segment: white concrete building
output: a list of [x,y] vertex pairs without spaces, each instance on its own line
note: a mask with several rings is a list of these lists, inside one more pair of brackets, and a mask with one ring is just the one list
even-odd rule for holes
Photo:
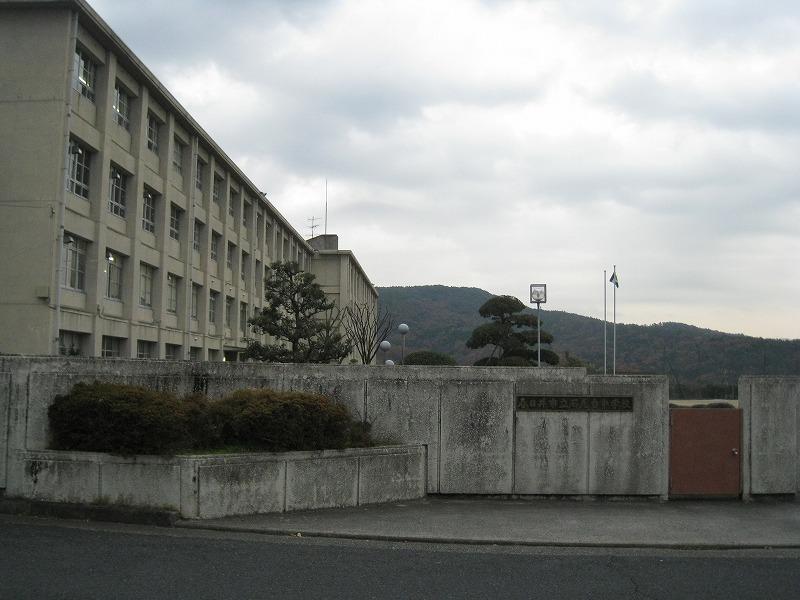
[[58,352],[94,356],[211,360],[234,359],[245,346],[246,320],[262,305],[265,268],[273,261],[297,260],[304,269],[311,269],[313,249],[85,1],[0,1],[0,221],[0,282],[0,353],[54,354]]

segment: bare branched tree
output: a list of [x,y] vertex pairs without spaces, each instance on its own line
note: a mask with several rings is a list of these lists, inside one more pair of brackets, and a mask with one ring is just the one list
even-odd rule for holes
[[346,309],[343,321],[345,329],[355,351],[358,355],[363,364],[371,364],[377,353],[381,341],[385,339],[394,328],[394,317],[383,308],[379,312],[366,304],[356,304]]

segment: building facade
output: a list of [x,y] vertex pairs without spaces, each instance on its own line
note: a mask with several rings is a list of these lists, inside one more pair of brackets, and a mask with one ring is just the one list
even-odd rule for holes
[[232,360],[246,347],[247,319],[263,304],[265,272],[270,262],[294,260],[310,270],[314,250],[84,0],[11,2],[0,0],[0,134],[0,244],[5,258],[0,262],[0,353],[75,354],[90,356],[208,360]]
[[[311,271],[316,277],[315,282],[319,284],[328,298],[332,299],[340,310],[358,305],[366,307],[375,320],[378,315],[378,292],[367,276],[352,251],[338,249],[338,235],[327,234],[317,236],[307,240],[314,250],[311,260]],[[354,351],[349,358],[358,362],[359,358]],[[342,334],[347,333],[342,325]]]

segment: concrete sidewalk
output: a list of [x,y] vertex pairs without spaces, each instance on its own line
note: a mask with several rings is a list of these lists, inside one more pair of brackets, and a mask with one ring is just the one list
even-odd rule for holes
[[724,549],[776,547],[800,549],[800,504],[789,502],[742,503],[737,501],[673,501],[665,503],[642,501],[608,501],[526,500],[431,497],[418,501],[357,507],[204,520],[184,520],[176,522],[178,527],[264,533],[269,534],[476,544],[504,544],[546,546],[579,546]]

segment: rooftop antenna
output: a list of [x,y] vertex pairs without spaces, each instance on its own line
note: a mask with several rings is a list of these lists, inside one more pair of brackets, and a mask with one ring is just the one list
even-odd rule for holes
[[318,217],[313,216],[309,218],[308,217],[309,224],[310,223],[309,227],[311,231],[311,237],[313,238],[315,235],[315,229],[320,226],[317,223]]
[[328,212],[328,204],[327,177],[325,180],[325,206],[324,229],[324,234],[327,235]]

